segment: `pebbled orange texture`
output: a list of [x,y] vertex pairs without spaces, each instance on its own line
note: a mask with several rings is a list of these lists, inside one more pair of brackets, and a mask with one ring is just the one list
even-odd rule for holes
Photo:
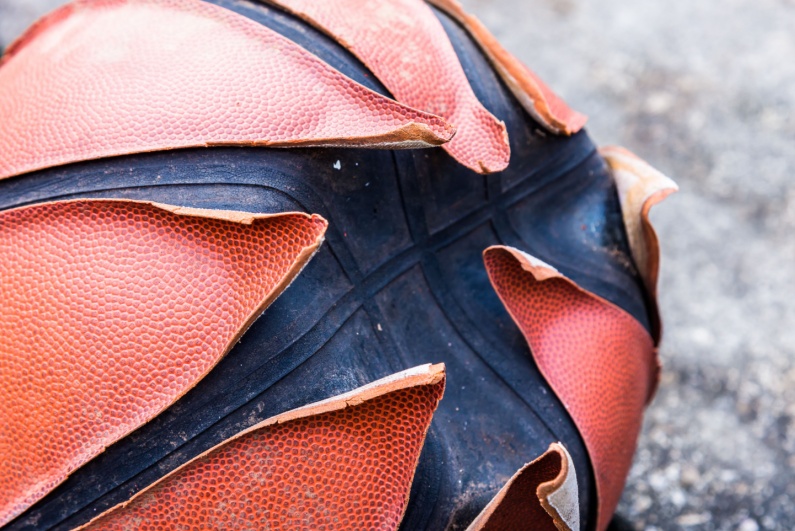
[[441,118],[400,104],[352,81],[284,37],[231,11],[197,0],[78,0],[46,16],[10,47],[0,66],[0,179],[62,164],[116,155],[186,147],[218,145],[413,147],[435,146],[451,140],[455,130]]
[[531,70],[502,47],[500,43],[476,17],[467,13],[457,0],[427,0],[432,4],[446,12],[466,28],[479,44],[507,85],[528,112],[544,127],[552,133],[570,135],[582,129],[587,121],[587,117],[573,110],[558,96]]
[[49,203],[0,212],[0,419],[0,525],[7,522],[63,481],[70,473],[180,398],[218,362],[259,314],[288,285],[320,245],[327,224],[321,217],[295,213],[267,215],[179,208],[159,204],[113,200],[80,200]]
[[606,529],[618,503],[631,463],[641,425],[643,409],[653,394],[659,371],[659,366],[650,335],[633,317],[605,300],[581,289],[550,266],[510,247],[496,246],[484,251],[484,260],[493,286],[525,337],[540,370],[571,415],[585,442],[594,470],[598,495],[597,530]]
[[506,169],[510,158],[510,149],[505,125],[485,109],[474,94],[456,54],[440,22],[423,0],[342,0],[328,1],[306,0],[266,0],[299,16],[329,34],[360,59],[400,102],[444,118],[456,127],[456,136],[442,147],[461,163],[478,173],[491,173]]
[[343,395],[272,418],[226,441],[184,465],[125,503],[111,509],[80,529],[119,530],[246,529],[308,531],[396,530],[402,518],[425,436],[444,389],[444,366],[438,365],[411,369]]

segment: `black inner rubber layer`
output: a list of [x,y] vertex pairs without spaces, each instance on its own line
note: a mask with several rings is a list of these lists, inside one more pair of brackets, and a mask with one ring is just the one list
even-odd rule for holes
[[[81,197],[141,199],[187,206],[260,212],[304,211],[322,214],[330,223],[325,245],[295,282],[262,316],[211,373],[172,407],[74,473],[67,481],[9,525],[8,529],[69,529],[126,500],[179,465],[256,422],[415,365],[445,362],[449,382],[424,448],[402,530],[435,529],[467,525],[511,475],[558,440],[571,452],[578,475],[583,530],[593,526],[595,491],[589,461],[576,427],[537,369],[524,340],[490,286],[480,254],[487,246],[502,243],[520,248],[548,262],[585,288],[624,308],[648,328],[643,290],[630,256],[615,188],[604,164],[584,132],[567,139],[543,133],[498,80],[479,50],[457,24],[439,14],[478,97],[508,127],[512,151],[511,166],[503,173],[482,177],[458,165],[441,149],[390,152],[376,150],[227,148],[178,150],[74,164],[0,182],[0,208]],[[388,94],[362,64],[328,38],[285,13],[247,1],[217,0],[213,2],[264,24],[302,45],[352,78],[380,92]]]

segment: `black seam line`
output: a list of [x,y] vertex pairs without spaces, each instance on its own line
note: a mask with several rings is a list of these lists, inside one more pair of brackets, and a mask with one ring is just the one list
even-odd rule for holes
[[[424,209],[420,216],[412,216],[413,223],[409,224],[412,237],[419,246],[431,248],[423,252],[426,256],[422,263],[423,273],[434,297],[448,322],[453,326],[470,349],[520,400],[526,404],[551,434],[557,436],[559,430],[553,429],[540,413],[537,407],[521,394],[517,387],[510,382],[505,369],[497,366],[484,357],[474,343],[478,343],[489,346],[493,353],[497,351],[479,331],[475,333],[476,328],[452,296],[449,302],[457,308],[460,318],[469,325],[465,329],[457,325],[455,320],[448,315],[441,303],[440,294],[441,289],[439,276],[428,268],[438,269],[438,262],[431,251],[436,251],[459,239],[476,228],[485,221],[491,220],[496,213],[521,200],[531,193],[550,185],[560,176],[568,172],[591,156],[596,150],[592,149],[583,157],[571,160],[569,164],[559,169],[554,176],[550,176],[540,184],[530,179],[512,188],[510,196],[501,191],[498,197],[461,218],[446,228],[432,235],[428,233]],[[405,197],[404,185],[399,187],[405,212],[408,207]],[[540,380],[549,388],[548,382],[543,376]]]
[[[129,199],[122,197],[107,198],[93,197],[86,194],[136,190],[145,190],[149,188],[165,188],[177,186],[185,186],[185,183],[173,183],[167,182],[158,184],[130,185],[102,188],[96,188],[61,194],[48,196],[42,200],[42,198],[10,203],[0,207],[0,212],[8,210],[41,204],[59,201],[66,201],[70,198],[79,199],[86,199],[117,200],[124,201]],[[297,199],[281,190],[270,185],[242,182],[238,183],[220,182],[200,182],[190,184],[189,186],[201,187],[202,186],[235,186],[261,188],[277,192],[292,200],[297,202]],[[133,201],[151,201],[146,199],[136,199]]]
[[[392,327],[387,327],[379,331],[375,326],[386,321],[382,312],[374,298],[369,298],[363,302],[362,307],[371,321],[370,325],[374,335],[382,349],[388,354],[387,359],[387,364],[392,372],[396,373],[406,369],[409,364],[401,349],[397,347],[394,337],[389,331]],[[400,366],[395,366],[395,361],[400,361]],[[435,363],[432,359],[430,362]]]
[[[378,329],[373,331],[382,347],[389,353],[392,360],[399,360],[403,363],[404,367],[409,364],[402,350],[398,346],[396,341],[391,331],[391,327],[387,327],[387,331],[379,333]],[[382,312],[374,298],[381,290],[379,289],[366,299],[363,303],[364,310],[370,319],[376,323],[386,322]],[[400,175],[398,166],[394,151],[392,151],[390,158],[392,162],[394,171],[395,185],[402,203],[402,192],[400,184]],[[406,216],[405,209],[401,213],[401,218],[405,223],[408,230],[409,222]],[[405,268],[399,275],[405,274],[413,265]],[[382,267],[379,265],[372,272],[373,275]],[[387,273],[385,276],[391,280],[397,278],[397,276],[390,277]],[[411,251],[411,247],[403,252]],[[389,260],[383,265],[388,266]],[[391,363],[389,365],[394,369],[395,367]]]

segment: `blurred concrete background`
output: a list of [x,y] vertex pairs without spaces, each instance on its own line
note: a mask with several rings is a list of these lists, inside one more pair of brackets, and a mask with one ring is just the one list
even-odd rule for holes
[[[619,511],[639,530],[795,530],[795,223],[795,189],[790,180],[795,171],[795,0],[600,0],[465,0],[465,5],[482,18],[508,48],[545,78],[574,107],[591,115],[589,131],[599,143],[625,145],[679,182],[682,191],[658,207],[652,216],[664,245],[660,295],[667,332],[661,354],[666,368],[659,393],[648,412],[636,459]],[[0,0],[0,46],[6,45],[43,11],[62,3],[58,0]]]

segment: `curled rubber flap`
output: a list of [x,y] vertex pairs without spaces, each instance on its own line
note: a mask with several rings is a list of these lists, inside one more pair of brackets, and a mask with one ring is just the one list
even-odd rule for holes
[[631,463],[641,425],[643,409],[654,393],[659,373],[659,366],[651,337],[644,327],[625,311],[578,286],[547,264],[512,247],[496,246],[484,251],[484,259],[491,282],[508,311],[525,336],[539,369],[571,415],[583,438],[593,465],[598,497],[597,530],[606,529],[619,500]]
[[266,0],[296,14],[330,35],[359,58],[401,103],[443,117],[456,127],[456,136],[442,147],[461,163],[480,174],[501,171],[507,167],[511,155],[505,125],[487,111],[474,94],[456,54],[440,22],[423,0],[341,0],[327,1],[305,0]]
[[232,11],[197,0],[78,0],[43,18],[10,47],[0,66],[0,179],[61,164],[110,156],[178,148],[218,145],[309,146],[351,146],[413,148],[439,145],[450,140],[455,130],[440,117],[401,105],[352,81],[288,39]]
[[660,255],[659,240],[649,218],[651,208],[679,189],[676,183],[624,148],[609,146],[599,150],[610,168],[615,181],[622,209],[623,217],[633,258],[643,280],[651,301],[651,320],[655,343],[659,343],[662,333],[662,328],[657,299],[657,285],[659,273]]
[[573,461],[562,443],[553,443],[545,453],[523,467],[512,477],[468,528],[468,531],[495,531],[529,529],[536,531],[580,531],[579,498],[577,479]]
[[465,27],[479,44],[509,88],[527,111],[532,116],[546,129],[553,133],[568,135],[578,132],[586,123],[587,117],[573,110],[542,81],[538,76],[506,50],[476,17],[465,12],[463,8],[457,0],[427,0],[432,4],[443,10]]

